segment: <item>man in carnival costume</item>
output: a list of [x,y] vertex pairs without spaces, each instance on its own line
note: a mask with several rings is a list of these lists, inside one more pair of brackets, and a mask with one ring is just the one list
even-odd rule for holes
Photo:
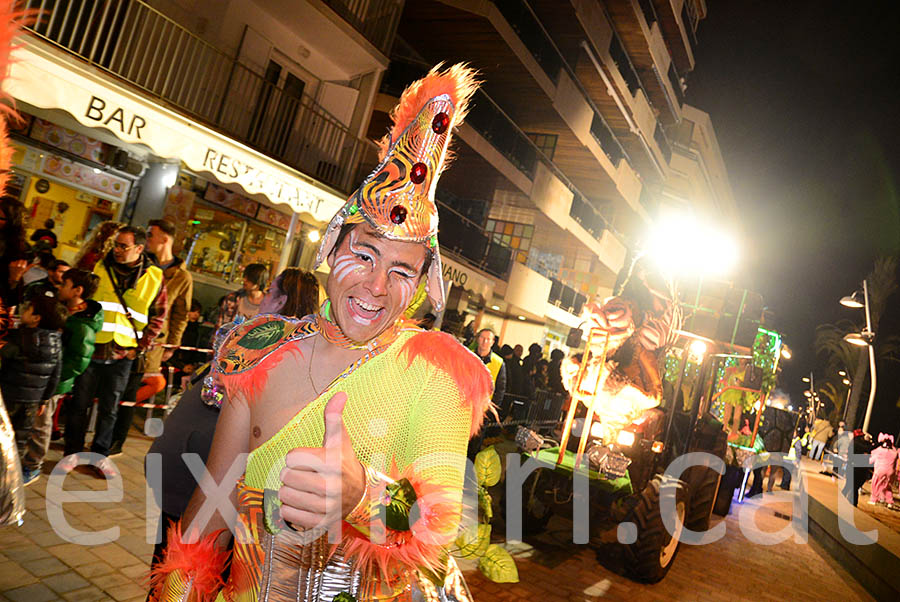
[[[479,428],[490,402],[491,378],[480,360],[445,333],[423,331],[402,317],[423,278],[432,304],[439,311],[444,303],[434,190],[447,153],[452,129],[460,123],[476,84],[472,70],[458,64],[442,72],[437,67],[406,90],[393,114],[394,128],[382,144],[382,161],[330,222],[316,260],[331,267],[326,289],[329,297],[318,313],[299,320],[260,315],[236,327],[219,346],[204,395],[222,407],[207,467],[209,473],[199,486],[180,524],[170,526],[168,552],[151,577],[156,600],[302,600],[306,601],[399,600],[469,600],[461,575],[445,551],[459,529],[467,441]],[[227,551],[228,533],[220,529],[233,524],[234,552]],[[226,584],[218,577],[230,556],[230,573]],[[238,514],[225,518],[211,509],[215,506]]]

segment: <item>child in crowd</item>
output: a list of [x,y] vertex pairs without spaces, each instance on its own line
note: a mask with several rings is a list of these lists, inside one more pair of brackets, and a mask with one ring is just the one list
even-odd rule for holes
[[93,354],[96,335],[103,326],[103,311],[99,303],[91,299],[99,284],[99,276],[80,269],[70,269],[63,274],[62,283],[58,291],[58,300],[64,304],[69,315],[65,322],[62,338],[62,358],[60,378],[54,393],[47,401],[44,408],[36,418],[22,460],[24,481],[26,485],[39,478],[43,461],[49,446],[55,416],[60,402],[64,396],[72,390],[75,380],[87,367]]
[[44,404],[55,392],[59,379],[61,367],[61,332],[64,326],[67,313],[65,307],[52,296],[41,295],[21,304],[21,323],[19,327],[8,331],[5,338],[5,344],[0,351],[0,388],[10,416],[20,457],[23,456],[35,419]]

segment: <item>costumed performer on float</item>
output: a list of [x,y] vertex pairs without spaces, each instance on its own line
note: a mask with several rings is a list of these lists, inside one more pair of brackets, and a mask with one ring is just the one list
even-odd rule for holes
[[[600,421],[604,441],[613,440],[616,433],[647,410],[660,404],[663,392],[659,366],[662,355],[674,340],[681,325],[681,312],[675,300],[674,286],[660,272],[649,269],[647,260],[639,257],[620,272],[614,295],[607,299],[597,299],[585,305],[583,315],[588,329],[597,328],[609,333],[604,366],[588,366],[593,371],[599,370],[599,383],[593,411]],[[579,366],[571,357],[563,365],[563,384],[573,395]]]
[[[423,331],[402,317],[421,279],[426,279],[429,299],[437,311],[444,305],[434,188],[446,158],[451,132],[461,121],[477,84],[472,70],[458,64],[442,72],[437,67],[406,90],[393,114],[394,128],[382,144],[381,163],[330,222],[316,259],[331,266],[326,288],[328,298],[318,313],[299,320],[270,315],[257,316],[236,327],[218,348],[205,395],[222,403],[207,468],[210,472],[193,496],[181,523],[170,527],[167,554],[151,577],[154,600],[289,600],[345,602],[355,600],[469,600],[461,574],[443,547],[455,539],[459,528],[467,444],[490,406],[491,380],[481,361],[447,334]],[[227,493],[238,515],[227,519],[211,511]],[[230,556],[230,575],[223,585],[219,576]],[[230,521],[234,522],[233,552],[226,551],[228,542]]]

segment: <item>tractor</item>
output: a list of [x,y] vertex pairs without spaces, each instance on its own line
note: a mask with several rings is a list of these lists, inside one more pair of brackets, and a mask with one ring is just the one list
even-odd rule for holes
[[[734,345],[735,340],[719,341],[684,330],[676,330],[657,358],[663,395],[653,405],[625,387],[610,395],[603,387],[608,365],[609,329],[593,328],[589,330],[585,351],[569,386],[569,405],[563,419],[559,395],[538,396],[519,419],[515,439],[523,462],[533,469],[524,480],[520,492],[508,475],[501,507],[507,522],[507,537],[517,535],[509,527],[520,523],[525,536],[542,532],[554,514],[572,518],[576,526],[585,529],[590,543],[619,552],[628,575],[639,582],[656,583],[666,575],[676,557],[684,527],[696,531],[707,531],[722,476],[713,467],[713,457],[725,460],[729,437],[719,416],[713,415],[713,404],[727,387],[721,378],[728,365],[754,365],[754,347]],[[706,452],[698,465],[690,466],[680,474],[667,474],[667,466],[688,452]],[[757,393],[757,401],[765,398],[760,384],[747,382],[736,388]],[[761,362],[774,374],[777,362]],[[580,517],[587,518],[588,525],[579,525]]]

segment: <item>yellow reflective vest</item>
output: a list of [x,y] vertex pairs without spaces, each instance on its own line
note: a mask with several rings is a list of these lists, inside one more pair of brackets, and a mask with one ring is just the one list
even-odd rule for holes
[[[496,384],[496,380],[501,368],[503,365],[503,360],[500,356],[495,353],[491,352],[490,359],[486,366],[491,374],[493,382]],[[507,379],[509,378],[507,375]]]
[[104,315],[102,330],[96,334],[96,344],[104,344],[113,341],[121,347],[136,347],[138,343],[134,331],[140,336],[149,321],[149,311],[163,283],[163,272],[159,267],[150,265],[138,279],[132,288],[127,289],[122,296],[127,305],[128,315],[116,294],[109,272],[101,259],[97,263],[93,271],[99,278],[98,289],[92,298],[102,305]]

